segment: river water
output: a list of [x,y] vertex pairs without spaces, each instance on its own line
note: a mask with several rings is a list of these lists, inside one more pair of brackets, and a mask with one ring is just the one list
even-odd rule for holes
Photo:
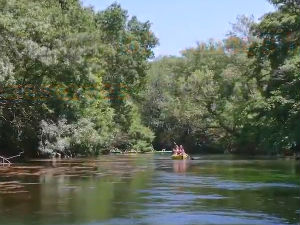
[[299,162],[293,160],[277,159],[238,158],[233,156],[195,156],[195,160],[176,161],[170,159],[169,154],[157,154],[139,155],[113,155],[90,159],[81,159],[46,161],[34,161],[24,164],[15,164],[9,167],[0,166],[0,224],[10,225],[15,224],[37,225],[64,224],[102,225],[117,224],[165,225],[170,224],[178,225],[193,224],[264,225],[299,224],[300,204],[300,167]]

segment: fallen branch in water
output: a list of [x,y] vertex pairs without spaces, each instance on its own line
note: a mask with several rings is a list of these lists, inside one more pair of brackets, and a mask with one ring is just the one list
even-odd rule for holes
[[0,160],[2,160],[2,165],[8,165],[6,164],[11,165],[12,164],[10,160],[11,159],[18,157],[19,157],[25,152],[20,152],[19,154],[14,156],[9,157],[5,158],[7,157],[0,156]]
[[2,161],[2,165],[6,165],[6,164],[10,165],[11,163],[8,159],[2,156],[0,156],[0,158]]

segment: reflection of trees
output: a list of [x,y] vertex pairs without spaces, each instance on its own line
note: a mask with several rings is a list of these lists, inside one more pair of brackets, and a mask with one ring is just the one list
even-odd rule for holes
[[[132,211],[135,206],[135,203],[129,206],[125,203],[132,202],[138,202],[138,197],[137,190],[145,187],[151,176],[153,168],[145,167],[146,163],[142,160],[153,160],[150,155],[145,158],[138,156],[126,156],[119,159],[112,156],[99,160],[93,160],[84,162],[79,166],[69,167],[65,169],[65,173],[58,175],[59,179],[56,178],[45,178],[54,186],[50,187],[48,184],[43,186],[43,198],[48,197],[48,200],[44,199],[44,211],[61,211],[59,212],[70,211],[75,214],[70,215],[70,219],[77,221],[88,221],[97,219],[101,220],[117,216],[126,215]],[[47,202],[52,200],[54,195],[59,197],[63,205],[53,204],[56,208],[49,208]],[[45,175],[45,177],[49,176],[52,177],[53,174]],[[48,194],[52,192],[52,196]]]
[[211,195],[212,193],[216,193],[221,196],[223,196],[226,198],[206,199],[198,199],[190,206],[190,210],[196,210],[198,209],[210,211],[218,211],[223,212],[224,210],[229,211],[238,211],[256,214],[264,214],[288,220],[289,222],[294,223],[299,222],[298,219],[300,218],[295,218],[295,213],[299,208],[299,199],[296,199],[295,196],[299,195],[299,190],[294,189],[270,188],[251,190],[231,190],[221,189],[205,188],[201,187],[192,191],[198,195]]
[[[153,159],[151,154],[139,156],[122,156],[121,159],[115,156],[103,157],[99,160],[66,160],[56,161],[56,165],[41,166],[35,169],[33,173],[32,168],[24,166],[19,172],[12,168],[13,178],[22,182],[37,182],[40,184],[30,185],[24,184],[28,199],[21,204],[25,207],[18,207],[19,201],[20,195],[16,196],[13,203],[10,196],[5,196],[0,202],[0,209],[17,207],[20,211],[13,212],[25,218],[34,215],[35,219],[47,223],[63,222],[100,220],[119,216],[126,215],[139,206],[140,200],[138,190],[146,187],[153,174],[153,164],[146,162]],[[16,221],[21,218],[15,217]],[[40,164],[45,165],[45,163]]]
[[[294,188],[277,186],[276,184],[299,184],[299,175],[295,173],[295,168],[299,167],[295,161],[288,163],[281,161],[266,160],[254,161],[228,161],[214,160],[204,162],[200,165],[191,165],[188,171],[203,177],[213,177],[217,178],[218,185],[213,183],[207,186],[191,187],[186,189],[192,192],[196,195],[202,195],[206,196],[218,194],[222,198],[210,199],[196,199],[190,210],[203,209],[210,211],[238,210],[251,213],[263,213],[280,218],[287,219],[292,223],[299,222],[299,218],[295,218],[295,212],[299,210],[300,200],[294,196],[300,196],[300,189]],[[235,183],[240,186],[236,188],[234,187]],[[271,183],[275,183],[273,187]],[[264,187],[259,185],[267,185]]]
[[[256,184],[268,184],[268,182],[277,182],[281,184],[286,184],[299,179],[299,165],[282,161],[254,161],[204,160],[200,161],[196,160],[173,160],[162,158],[155,159],[151,154],[132,156],[105,156],[100,159],[80,160],[60,160],[53,164],[49,162],[37,162],[30,166],[16,166],[1,168],[0,182],[5,182],[9,185],[20,185],[23,192],[16,194],[0,194],[0,217],[5,219],[9,217],[18,224],[28,221],[34,221],[38,224],[45,224],[80,223],[97,220],[128,216],[135,212],[149,210],[149,203],[155,203],[164,205],[169,208],[174,209],[174,199],[180,195],[183,201],[187,195],[186,205],[180,199],[177,210],[181,210],[193,212],[203,211],[214,212],[218,211],[231,213],[236,211],[245,212],[255,215],[259,213],[285,219],[291,223],[296,223],[295,213],[299,208],[299,190],[294,188],[275,186],[255,187]],[[7,221],[1,220],[2,224],[9,224]],[[236,189],[234,184],[239,184]]]

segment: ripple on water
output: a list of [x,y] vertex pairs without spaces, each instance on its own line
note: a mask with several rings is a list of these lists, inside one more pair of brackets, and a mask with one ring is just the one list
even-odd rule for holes
[[[0,189],[6,193],[0,195],[8,204],[3,205],[1,209],[4,218],[14,218],[22,224],[23,216],[28,218],[28,224],[32,224],[31,214],[36,212],[36,218],[41,219],[41,224],[51,224],[51,218],[57,224],[83,224],[88,225],[105,224],[159,224],[163,225],[168,224],[228,224],[239,225],[254,224],[258,225],[289,224],[298,222],[299,208],[299,186],[288,182],[283,179],[267,179],[276,182],[270,183],[258,178],[261,167],[255,162],[245,162],[247,172],[250,168],[252,181],[245,179],[239,180],[244,172],[239,160],[237,169],[234,161],[208,161],[206,168],[200,161],[174,162],[170,160],[136,161],[126,158],[118,158],[104,157],[100,160],[67,161],[51,166],[44,165],[39,167],[14,167],[2,169]],[[280,169],[272,171],[267,165],[268,173],[288,174],[295,173]],[[227,164],[232,176],[225,176],[220,172],[223,168],[223,164]],[[6,194],[15,191],[28,191],[28,194]],[[22,207],[23,213],[21,217],[15,207]],[[10,214],[6,212],[9,208]]]
[[237,211],[231,212],[224,212],[212,211],[208,212],[204,211],[200,212],[167,212],[165,211],[161,212],[160,209],[152,209],[150,210],[146,210],[142,212],[135,215],[131,215],[129,218],[116,218],[103,222],[96,222],[85,224],[88,225],[99,225],[122,224],[126,225],[129,224],[158,225],[167,225],[171,224],[175,225],[196,224],[200,225],[203,224],[209,224],[214,225],[214,224],[237,225],[275,225],[273,224],[280,225],[287,224],[288,222],[280,218],[267,215],[268,214],[256,213],[250,213]]
[[174,189],[170,189],[163,191],[162,190],[162,189],[151,189],[147,190],[143,190],[139,192],[142,193],[146,195],[141,198],[155,200],[174,201],[178,201],[182,202],[191,200],[204,199],[210,200],[227,198],[227,197],[220,195],[216,194],[200,195],[195,195],[194,193],[190,192],[181,191],[177,191]]
[[215,188],[229,190],[241,190],[252,189],[254,190],[264,188],[299,188],[300,186],[296,184],[272,182],[268,183],[256,182],[240,182],[229,180],[224,180],[218,177],[200,176],[194,176],[190,174],[187,176],[180,174],[171,174],[162,172],[160,177],[155,178],[160,181],[159,184],[160,185],[176,187],[198,187]]

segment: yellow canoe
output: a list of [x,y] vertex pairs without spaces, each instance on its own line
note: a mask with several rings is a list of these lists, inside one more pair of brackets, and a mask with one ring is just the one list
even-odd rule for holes
[[188,159],[189,155],[188,157],[188,154],[181,155],[177,155],[173,154],[171,158],[174,160],[179,160]]

